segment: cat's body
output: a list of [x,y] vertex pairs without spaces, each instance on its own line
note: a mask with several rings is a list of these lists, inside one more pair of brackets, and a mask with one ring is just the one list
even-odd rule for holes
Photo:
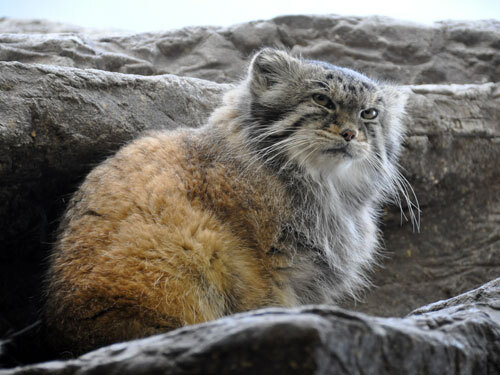
[[55,349],[79,353],[108,343],[144,336],[242,311],[269,306],[292,306],[309,303],[334,303],[346,295],[353,295],[365,282],[364,273],[373,262],[378,244],[376,224],[380,205],[394,194],[397,183],[396,161],[403,131],[400,121],[406,99],[393,88],[380,86],[362,75],[326,64],[295,59],[282,52],[264,49],[253,60],[247,80],[226,95],[224,105],[213,114],[208,124],[201,128],[154,133],[133,142],[92,171],[74,197],[61,224],[61,234],[53,254],[48,278],[45,317]]

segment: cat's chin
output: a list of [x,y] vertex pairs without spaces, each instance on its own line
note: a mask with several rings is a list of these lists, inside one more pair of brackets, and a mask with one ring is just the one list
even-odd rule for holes
[[350,156],[350,150],[347,144],[344,146],[333,148],[329,148],[322,151],[322,153],[326,154],[335,155],[337,156],[340,155]]
[[353,172],[352,169],[361,162],[366,159],[366,153],[348,148],[342,149],[344,150],[334,149],[320,152],[315,157],[310,159],[306,164],[306,169],[313,174],[319,173],[320,175],[324,175]]
[[340,163],[346,162],[349,164],[353,161],[360,161],[366,158],[369,151],[367,145],[363,144],[355,143],[349,143],[336,147],[325,148],[321,152],[319,156],[325,163],[330,164],[331,162]]

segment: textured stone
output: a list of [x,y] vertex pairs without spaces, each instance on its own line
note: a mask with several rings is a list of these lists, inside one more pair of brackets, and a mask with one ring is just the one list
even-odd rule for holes
[[84,68],[95,68],[118,72],[146,75],[153,75],[169,73],[206,79],[218,82],[228,82],[240,78],[247,59],[256,50],[264,46],[285,48],[311,58],[328,61],[362,71],[372,76],[405,84],[466,83],[498,82],[500,75],[500,22],[495,20],[468,22],[446,21],[427,26],[380,17],[302,16],[285,16],[266,21],[245,23],[225,28],[217,27],[193,27],[157,33],[124,34],[94,31],[58,24],[41,25],[35,21],[31,23],[6,19],[0,21],[0,60],[30,63],[41,63]]
[[140,340],[117,344],[91,352],[74,360],[50,362],[0,371],[0,375],[75,374],[220,374],[372,374],[425,374],[429,375],[464,374],[496,374],[500,372],[500,278],[478,289],[452,299],[424,307],[405,318],[378,318],[327,306],[314,306],[296,309],[269,309],[240,314],[204,324],[185,328]]
[[19,19],[4,17],[0,17],[0,34],[8,33],[19,34],[32,34],[55,33],[78,33],[88,35],[101,35],[105,34],[109,36],[114,35],[122,34],[127,31],[115,29],[108,29],[88,28],[60,22],[49,21],[44,19]]

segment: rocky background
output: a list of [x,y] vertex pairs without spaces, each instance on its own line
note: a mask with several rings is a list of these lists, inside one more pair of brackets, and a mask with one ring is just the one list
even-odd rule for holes
[[[373,77],[407,86],[411,93],[408,111],[409,134],[401,164],[416,193],[422,210],[420,231],[414,231],[395,206],[387,207],[383,227],[386,252],[381,265],[373,274],[374,286],[361,302],[346,301],[344,307],[373,315],[401,317],[420,306],[464,292],[500,276],[500,21],[442,22],[426,27],[378,17],[288,16],[225,28],[199,27],[161,33],[131,34],[94,30],[47,22],[0,19],[0,245],[0,337],[6,338],[37,320],[42,279],[58,219],[69,197],[92,167],[145,130],[202,125],[229,85],[244,75],[247,58],[260,47],[271,46],[288,49],[303,56],[357,69]],[[379,357],[372,349],[380,345],[384,354],[371,374],[399,368],[391,352],[396,347],[414,353],[415,373],[467,373],[500,373],[500,293],[497,282],[477,291],[474,297],[427,309],[425,324],[414,315],[403,319],[383,319],[338,309],[267,312],[246,315],[258,329],[242,330],[233,340],[243,347],[254,339],[247,332],[264,332],[262,337],[273,337],[274,323],[290,328],[294,346],[311,337],[322,345],[304,346],[316,354],[303,373],[323,373],[326,363],[343,363],[343,372],[362,373],[368,362],[355,363],[354,349]],[[331,351],[330,344],[316,338],[322,326],[331,334],[351,337],[340,344],[344,357]],[[231,318],[169,336],[189,334],[202,338],[206,329],[219,331],[219,341],[226,324],[233,324]],[[24,346],[9,362],[34,361],[39,350]],[[125,364],[130,360],[105,351],[90,357],[96,363],[110,361]],[[414,325],[439,330],[440,344],[429,339],[435,336],[411,332]],[[256,370],[246,353],[228,368]],[[293,366],[284,359],[308,356],[292,345],[290,351],[282,352],[284,366]],[[352,319],[362,321],[355,330],[333,331]],[[437,362],[426,369],[416,365],[434,353]],[[66,373],[69,366],[80,372],[78,365],[57,362]],[[399,330],[405,331],[404,341],[390,339]],[[202,351],[201,359],[227,352]],[[288,319],[311,320],[309,325],[289,323]],[[43,366],[25,373],[51,373]],[[287,323],[276,322],[275,314],[286,316]],[[360,346],[359,336],[376,346]],[[290,367],[270,368],[268,372],[280,370],[293,372]],[[256,348],[254,360],[263,354]],[[189,366],[177,373],[189,373]]]

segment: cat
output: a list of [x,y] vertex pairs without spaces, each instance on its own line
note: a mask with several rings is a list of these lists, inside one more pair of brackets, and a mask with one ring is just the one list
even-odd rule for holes
[[266,48],[255,54],[250,63],[247,76],[238,86],[226,93],[222,104],[202,128],[152,132],[128,144],[92,171],[74,195],[60,224],[60,234],[51,256],[46,285],[45,321],[53,347],[76,355],[107,344],[150,335],[244,311],[271,306],[285,307],[321,303],[334,304],[346,297],[354,297],[368,282],[366,274],[375,261],[380,239],[377,225],[383,203],[399,199],[398,190],[405,192],[407,184],[399,172],[397,163],[405,130],[402,120],[407,94],[398,87],[379,83],[350,69],[292,56],[288,52]]

